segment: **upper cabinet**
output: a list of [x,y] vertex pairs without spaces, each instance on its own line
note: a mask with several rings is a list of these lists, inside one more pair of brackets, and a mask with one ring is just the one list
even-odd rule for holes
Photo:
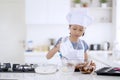
[[120,8],[119,10],[120,6],[120,0],[114,0],[113,3],[114,7],[113,5],[113,16],[114,14],[113,18],[114,32],[114,39],[119,42],[120,45]]
[[46,5],[47,1],[48,0],[26,0],[25,4],[25,8],[26,20],[26,24],[33,24],[46,23],[47,15],[47,3]]
[[115,15],[115,21],[116,19],[115,23],[117,27],[117,29],[120,29],[120,0],[116,0],[115,5],[115,10],[116,14],[115,12],[116,17]]
[[71,1],[69,0],[26,0],[25,4],[26,6],[24,7],[26,7],[25,9],[26,13],[25,11],[26,17],[26,24],[65,24],[67,23],[66,19],[66,15],[69,11],[70,9],[70,5]]
[[88,9],[90,13],[94,18],[94,22],[97,23],[112,23],[112,19],[113,13],[112,15],[113,10],[113,6],[112,4],[114,0],[107,0],[106,5],[101,3],[100,0],[77,0],[80,1],[78,5],[78,2],[76,5],[75,0],[25,0],[25,6],[26,4],[25,8],[26,20],[26,24],[67,24],[66,16],[68,12],[72,9],[81,8],[88,8]]
[[[113,4],[112,6],[112,0],[106,0],[107,2],[103,4],[102,5],[101,0],[72,0],[72,6],[71,4],[72,8],[72,9],[81,8],[87,8],[88,9],[90,14],[94,17],[94,22],[97,23],[112,23],[112,17],[113,13],[112,15],[113,6],[112,8]],[[75,1],[81,1],[77,3]]]

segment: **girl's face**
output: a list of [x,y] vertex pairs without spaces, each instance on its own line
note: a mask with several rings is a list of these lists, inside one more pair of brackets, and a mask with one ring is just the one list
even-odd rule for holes
[[69,26],[70,32],[70,36],[78,38],[78,37],[82,36],[85,30],[86,29],[82,26],[78,25],[71,25]]

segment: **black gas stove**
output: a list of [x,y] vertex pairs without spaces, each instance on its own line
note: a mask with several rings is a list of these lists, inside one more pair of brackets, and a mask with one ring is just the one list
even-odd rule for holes
[[0,64],[0,72],[15,72],[24,73],[22,72],[26,73],[24,72],[29,73],[34,73],[35,72],[35,68],[34,64],[21,64],[23,65],[19,64],[12,64],[12,65],[9,63],[2,63],[4,64]]

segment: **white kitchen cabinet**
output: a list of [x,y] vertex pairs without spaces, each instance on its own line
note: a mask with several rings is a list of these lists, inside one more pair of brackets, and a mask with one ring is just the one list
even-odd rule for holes
[[48,24],[66,24],[67,23],[66,16],[68,13],[70,9],[70,0],[48,0]]
[[25,12],[26,16],[25,14],[26,20],[26,24],[38,24],[43,23],[43,24],[47,23],[48,19],[47,18],[47,12],[48,14],[47,9],[48,6],[47,5],[47,0],[25,0]]
[[[86,8],[91,16],[92,17],[93,17],[94,24],[95,23],[112,23],[112,7],[103,8],[99,7],[88,7]],[[71,8],[74,9],[79,9],[77,8]],[[79,7],[82,8],[84,7]]]
[[99,7],[95,7],[97,8],[89,8],[90,15],[91,14],[94,18],[94,22],[99,23],[112,23],[112,7],[103,8]]
[[113,15],[114,23],[113,21],[114,29],[114,39],[118,41],[120,44],[120,36],[119,38],[120,34],[120,21],[119,23],[120,19],[120,8],[119,10],[120,6],[120,0],[114,0],[113,5],[114,5],[113,8],[114,8],[113,13],[114,17]]
[[[99,0],[85,0],[87,1],[82,0],[81,1],[80,5],[82,6],[78,7],[75,7],[74,2],[72,6],[71,5],[72,9],[76,8],[74,9],[79,8],[87,8],[89,13],[93,18],[94,19],[94,23],[112,23],[112,11],[113,9],[112,4],[112,0],[110,0],[106,3],[108,4],[107,7],[101,7]],[[88,7],[82,7],[83,3],[82,5],[82,2],[87,2],[88,3]]]
[[67,23],[66,18],[66,14],[69,12],[70,8],[70,0],[26,0],[26,4],[25,2],[26,6],[26,24],[65,24]]

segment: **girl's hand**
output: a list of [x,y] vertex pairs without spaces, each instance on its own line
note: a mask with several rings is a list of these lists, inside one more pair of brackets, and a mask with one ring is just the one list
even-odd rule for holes
[[91,62],[87,62],[79,64],[76,66],[76,69],[78,69],[83,73],[90,74],[91,73],[95,70],[96,66],[94,62],[92,60]]
[[96,68],[96,64],[92,61],[91,60],[90,66],[94,67],[95,70]]

